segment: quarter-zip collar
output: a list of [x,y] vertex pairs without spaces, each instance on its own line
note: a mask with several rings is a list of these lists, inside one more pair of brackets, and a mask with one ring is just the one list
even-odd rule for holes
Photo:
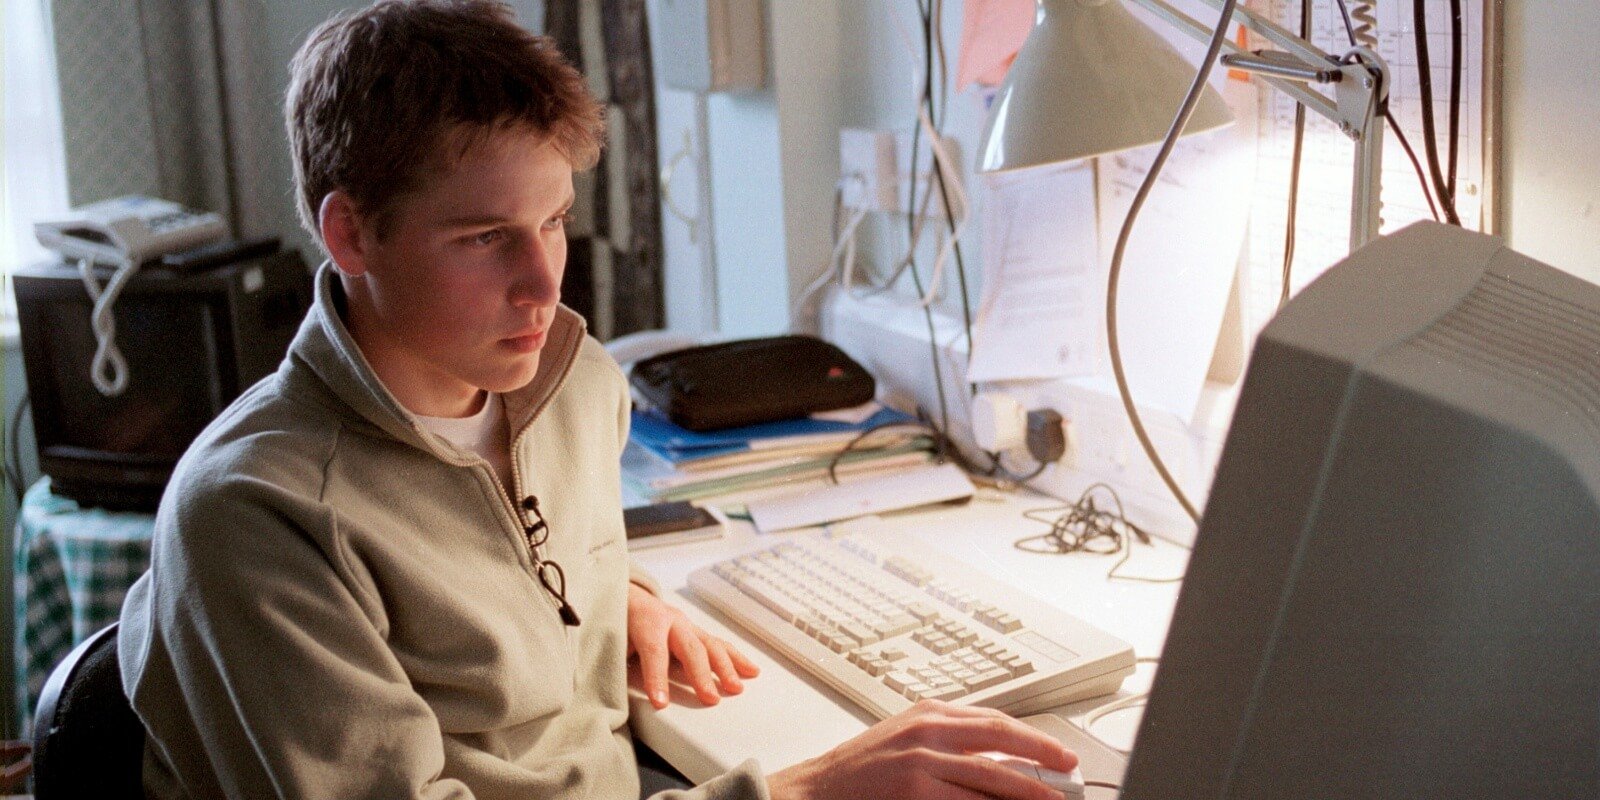
[[[302,363],[324,386],[359,417],[394,438],[432,454],[446,462],[463,466],[473,463],[477,458],[435,438],[392,394],[374,372],[346,327],[339,310],[346,304],[336,268],[328,260],[319,268],[315,283],[315,302],[291,345],[289,357]],[[516,442],[560,389],[577,358],[586,331],[582,317],[565,306],[557,306],[534,378],[527,385],[502,395],[512,441]]]

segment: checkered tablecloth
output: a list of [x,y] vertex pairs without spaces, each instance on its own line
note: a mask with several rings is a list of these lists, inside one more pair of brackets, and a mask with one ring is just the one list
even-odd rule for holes
[[127,590],[148,566],[154,516],[80,508],[75,501],[51,494],[47,477],[28,490],[18,517],[14,547],[15,616],[14,625],[15,675],[22,732],[30,730],[32,712],[51,670],[81,641],[117,619]]

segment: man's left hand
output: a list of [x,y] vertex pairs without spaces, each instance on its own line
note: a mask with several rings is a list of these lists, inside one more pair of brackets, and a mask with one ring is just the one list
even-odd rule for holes
[[629,655],[638,655],[644,689],[652,705],[659,710],[669,703],[668,674],[672,662],[676,662],[701,703],[714,706],[723,695],[738,695],[743,689],[742,679],[755,677],[760,669],[729,643],[700,629],[680,610],[638,585],[630,583],[627,613]]

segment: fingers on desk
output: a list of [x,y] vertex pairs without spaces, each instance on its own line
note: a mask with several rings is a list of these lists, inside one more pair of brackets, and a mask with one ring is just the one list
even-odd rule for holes
[[711,665],[724,694],[737,694],[743,690],[742,679],[753,678],[759,674],[759,668],[732,644],[720,638],[702,633],[702,637]]
[[690,624],[675,624],[669,633],[669,647],[686,675],[699,700],[706,705],[716,705],[721,697],[706,644],[702,639],[703,634]]

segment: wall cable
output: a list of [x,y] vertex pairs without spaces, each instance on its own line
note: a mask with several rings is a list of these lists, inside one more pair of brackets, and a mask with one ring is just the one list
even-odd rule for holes
[[1165,464],[1144,426],[1133,400],[1122,361],[1117,331],[1117,291],[1126,251],[1137,217],[1196,107],[1216,63],[1232,22],[1237,0],[1224,0],[1219,19],[1194,80],[1144,180],[1138,190],[1121,228],[1111,262],[1108,284],[1106,311],[1108,347],[1118,392],[1137,438],[1154,468],[1185,512],[1198,524],[1201,515]]
[[1415,47],[1418,65],[1420,107],[1424,140],[1423,144],[1436,196],[1449,224],[1460,226],[1460,221],[1455,206],[1454,199],[1445,181],[1439,153],[1433,101],[1433,73],[1428,41],[1426,11],[1426,0],[1413,0],[1413,22]]

